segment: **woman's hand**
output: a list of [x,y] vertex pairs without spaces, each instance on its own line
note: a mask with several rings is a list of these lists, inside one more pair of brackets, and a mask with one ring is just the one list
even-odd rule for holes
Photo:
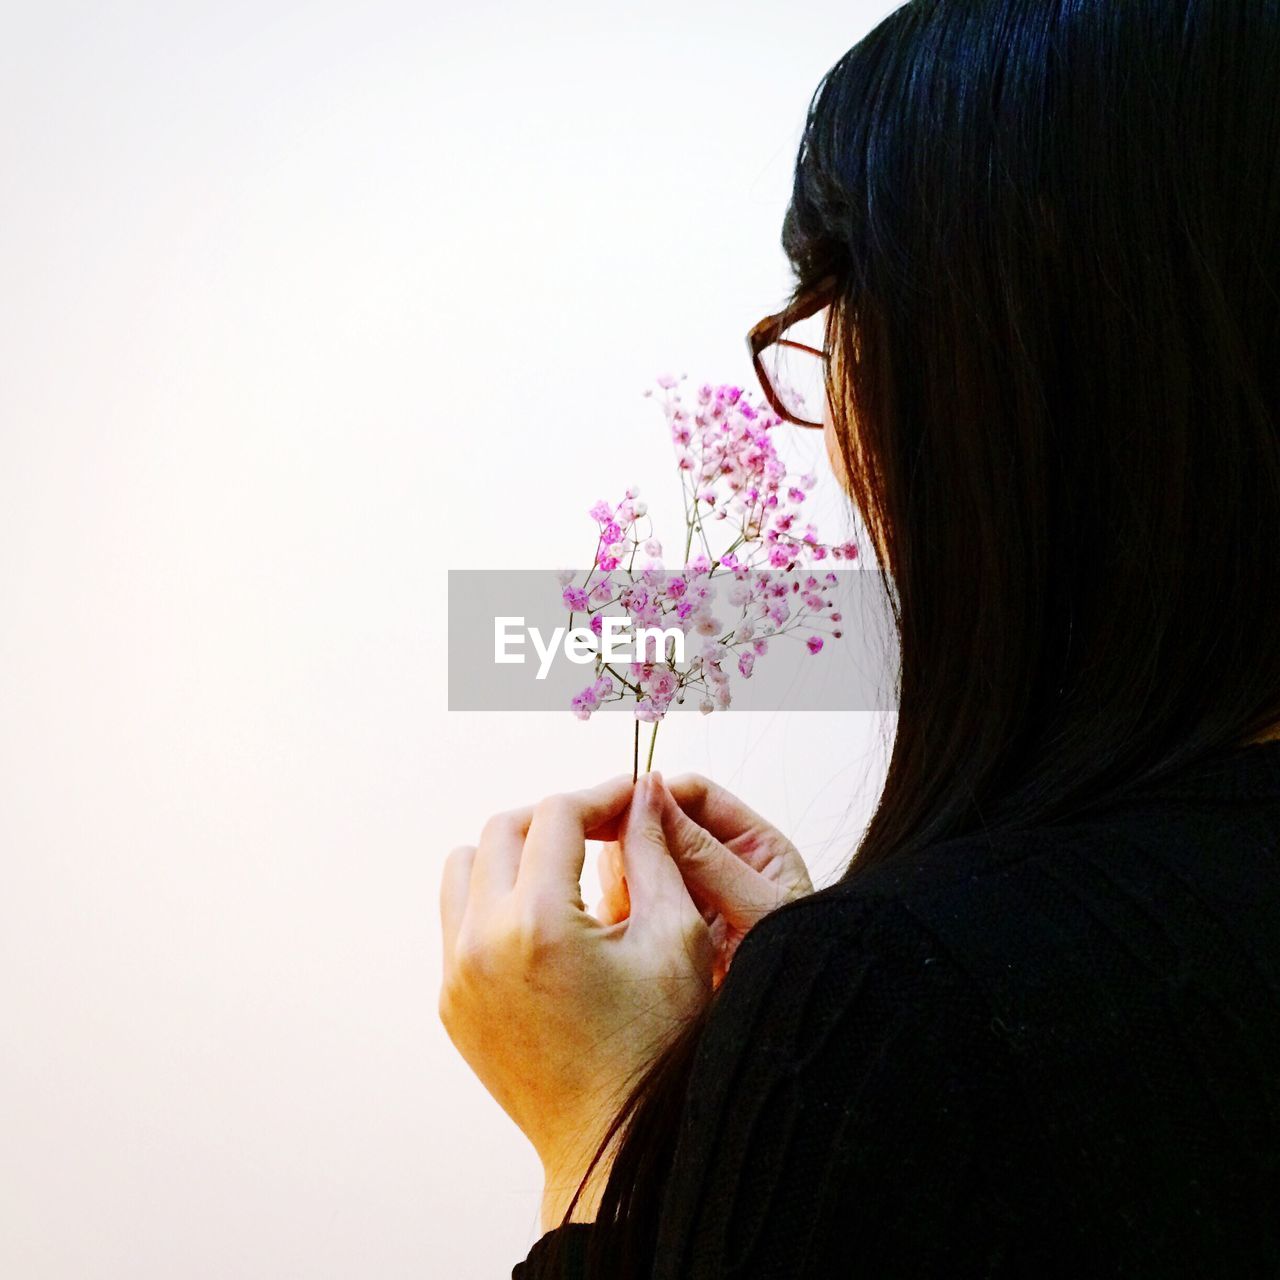
[[[711,933],[664,844],[663,791],[659,776],[651,773],[635,785],[625,776],[586,791],[551,797],[532,807],[498,815],[486,823],[478,846],[454,849],[446,861],[440,897],[445,963],[438,1010],[450,1037],[487,1089],[535,1145],[548,1179],[542,1221],[555,1224],[629,1088],[686,1020],[696,1015],[711,995],[713,960]],[[606,924],[586,913],[579,886],[587,838],[615,839],[631,895],[628,919]],[[604,1160],[575,1216],[591,1217],[609,1167]]]
[[[813,892],[813,885],[800,854],[786,837],[729,792],[697,774],[685,774],[663,786],[662,821],[667,845],[681,872],[686,885],[709,926],[715,948],[713,984],[720,984],[743,937],[760,919],[782,903]],[[602,850],[600,872],[604,895],[596,914],[607,924],[627,919],[630,909],[629,889],[620,848],[613,842]]]

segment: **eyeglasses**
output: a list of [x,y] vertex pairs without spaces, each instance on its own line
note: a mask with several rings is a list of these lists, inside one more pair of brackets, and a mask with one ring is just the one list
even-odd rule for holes
[[780,417],[800,427],[822,429],[826,399],[826,312],[835,294],[837,279],[829,275],[804,294],[790,307],[762,319],[749,332],[747,339],[749,352],[766,400]]

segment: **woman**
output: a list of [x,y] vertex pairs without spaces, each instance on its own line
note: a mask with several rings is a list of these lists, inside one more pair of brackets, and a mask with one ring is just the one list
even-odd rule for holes
[[[797,276],[794,307],[827,300],[830,452],[874,542],[900,636],[899,720],[884,795],[842,880],[815,894],[795,848],[744,804],[702,779],[615,781],[490,820],[477,846],[450,855],[441,892],[447,964],[440,1011],[456,1044],[543,1156],[545,1235],[512,1274],[518,1277],[1280,1276],[1280,345],[1280,9],[1275,0],[914,0],[890,16],[830,70],[812,100],[782,239]],[[586,838],[616,839],[622,855],[598,918],[586,914],[577,891]],[[707,919],[732,926],[718,953]]]

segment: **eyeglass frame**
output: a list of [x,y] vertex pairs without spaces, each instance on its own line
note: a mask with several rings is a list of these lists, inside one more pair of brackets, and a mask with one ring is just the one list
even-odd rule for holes
[[804,293],[789,307],[765,317],[750,328],[747,337],[747,345],[757,379],[770,406],[781,418],[805,429],[822,429],[825,424],[800,418],[788,409],[775,389],[765,368],[762,353],[775,343],[807,351],[826,361],[827,352],[795,340],[780,337],[781,333],[793,324],[810,317],[833,301],[838,281],[834,274],[821,280]]

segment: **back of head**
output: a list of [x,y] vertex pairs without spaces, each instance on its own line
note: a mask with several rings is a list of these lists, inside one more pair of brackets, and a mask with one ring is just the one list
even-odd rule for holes
[[[834,273],[832,404],[850,486],[876,544],[901,636],[899,717],[887,785],[849,874],[955,834],[1066,818],[1280,722],[1280,438],[1280,0],[911,0],[847,53],[822,80],[811,104],[782,239],[803,291]],[[709,1004],[653,1065],[617,1117],[624,1139],[596,1220],[618,1230],[592,1236],[602,1275],[648,1275],[685,1089]]]
[[838,277],[832,398],[853,491],[890,575],[902,646],[900,714],[889,782],[858,863],[975,826],[1050,818],[1092,805],[1114,788],[1247,739],[1280,720],[1280,437],[1280,5],[1270,0],[916,0],[895,12],[829,71],[812,100],[782,239],[802,288],[830,272]]

